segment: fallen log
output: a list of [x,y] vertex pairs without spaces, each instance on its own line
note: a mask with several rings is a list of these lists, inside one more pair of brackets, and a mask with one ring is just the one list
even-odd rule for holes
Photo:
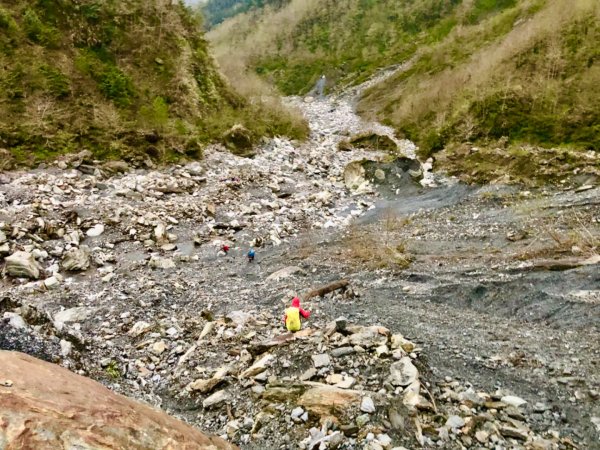
[[586,259],[576,258],[569,258],[558,260],[544,260],[535,262],[532,267],[532,270],[537,271],[561,271],[573,269],[584,266],[591,265],[600,264],[600,255],[595,255]]
[[303,300],[306,301],[312,298],[317,296],[322,297],[329,293],[339,289],[345,288],[349,285],[349,281],[345,279],[342,279],[320,287],[311,290],[305,294]]

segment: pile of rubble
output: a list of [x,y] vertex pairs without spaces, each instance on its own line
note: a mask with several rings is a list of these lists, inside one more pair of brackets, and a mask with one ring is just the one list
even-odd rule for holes
[[[423,176],[418,161],[404,158],[403,163],[384,170],[372,169],[374,184],[359,166],[358,175],[350,178],[348,170],[361,161],[372,161],[374,153],[356,149],[350,152],[338,152],[337,143],[352,130],[364,129],[364,124],[353,114],[346,100],[333,107],[330,100],[305,105],[315,132],[308,143],[299,147],[288,140],[274,139],[264,145],[253,159],[238,157],[218,148],[208,149],[204,161],[162,169],[133,169],[121,161],[100,162],[91,160],[87,151],[65,157],[55,164],[59,167],[3,176],[0,182],[0,258],[5,258],[4,273],[10,277],[43,281],[34,287],[51,289],[63,281],[66,272],[79,272],[99,266],[109,280],[118,253],[136,250],[144,252],[154,267],[173,267],[177,261],[185,261],[190,252],[185,250],[190,244],[216,246],[225,241],[247,246],[278,245],[298,235],[301,230],[345,227],[356,217],[375,207],[378,194],[374,177],[387,177],[400,187],[415,184]],[[398,141],[399,148],[407,155],[415,152],[410,142]],[[321,117],[328,108],[330,117]],[[354,118],[348,124],[343,119],[349,117]]]
[[357,326],[340,317],[329,323],[318,322],[293,335],[273,326],[277,319],[266,314],[255,316],[236,311],[221,319],[206,324],[197,341],[177,360],[175,372],[181,374],[169,383],[181,384],[177,398],[189,398],[203,410],[196,418],[202,427],[240,444],[270,445],[275,448],[282,444],[308,449],[347,448],[387,449],[400,446],[411,448],[418,444],[427,447],[458,448],[466,447],[551,449],[571,442],[559,439],[557,433],[549,432],[543,436],[531,430],[527,422],[526,411],[545,412],[543,405],[523,409],[527,401],[505,392],[483,393],[450,378],[434,385],[427,381],[427,366],[420,356],[420,349],[411,341],[380,326]]
[[[245,448],[366,449],[415,448],[512,448],[543,449],[576,448],[570,440],[561,438],[557,431],[532,429],[532,416],[542,414],[560,421],[560,414],[541,404],[532,405],[508,392],[479,393],[469,384],[448,378],[437,382],[432,379],[425,359],[416,344],[384,327],[355,325],[340,317],[329,322],[325,317],[313,315],[299,333],[285,331],[281,318],[269,312],[234,310],[216,319],[207,309],[196,315],[183,312],[184,319],[171,318],[138,320],[139,307],[117,315],[91,307],[73,307],[50,316],[28,305],[13,305],[12,315],[40,339],[60,340],[61,354],[56,360],[69,367],[100,378],[110,376],[115,389],[160,405],[197,426]],[[336,296],[337,301],[350,301],[356,294],[349,288]]]

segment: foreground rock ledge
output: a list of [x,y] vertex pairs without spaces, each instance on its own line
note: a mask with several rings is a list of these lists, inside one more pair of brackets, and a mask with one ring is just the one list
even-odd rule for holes
[[0,448],[12,449],[53,450],[63,449],[98,450],[102,449],[155,450],[203,450],[236,449],[238,448],[218,438],[208,436],[180,421],[150,407],[136,402],[113,392],[93,380],[80,376],[60,367],[17,352],[0,351]]

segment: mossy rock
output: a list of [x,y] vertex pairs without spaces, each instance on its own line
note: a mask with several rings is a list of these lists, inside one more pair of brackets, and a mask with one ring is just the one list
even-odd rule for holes
[[224,133],[222,138],[225,145],[233,154],[244,157],[253,157],[256,153],[254,149],[254,140],[250,131],[240,124],[236,124],[230,129]]
[[356,148],[377,151],[383,151],[391,153],[394,153],[398,151],[398,145],[393,139],[386,135],[382,135],[374,132],[370,132],[361,134],[351,137],[346,145]]

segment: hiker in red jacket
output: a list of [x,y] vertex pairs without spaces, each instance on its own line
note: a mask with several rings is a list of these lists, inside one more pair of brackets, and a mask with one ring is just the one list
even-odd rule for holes
[[299,331],[301,328],[301,321],[300,316],[308,320],[311,312],[303,310],[300,306],[300,300],[298,297],[294,297],[292,301],[292,306],[285,310],[284,322],[288,331]]
[[221,247],[221,251],[226,255],[227,255],[230,248],[227,244],[223,244]]

